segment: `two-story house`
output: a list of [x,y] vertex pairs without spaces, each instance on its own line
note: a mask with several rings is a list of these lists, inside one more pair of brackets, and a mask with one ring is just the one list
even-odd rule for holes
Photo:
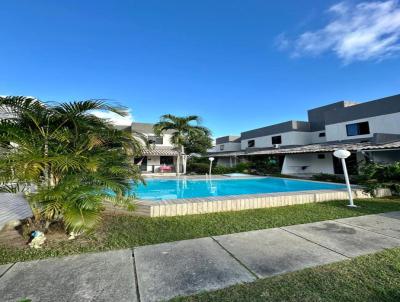
[[137,135],[138,133],[146,137],[150,147],[144,147],[143,156],[135,158],[135,163],[140,165],[142,172],[146,173],[171,173],[176,171],[176,166],[178,153],[170,141],[172,132],[168,131],[160,136],[155,135],[153,128],[153,124],[147,123],[132,123],[130,128],[134,136],[136,136],[140,141],[140,135]]
[[[388,97],[363,103],[359,103],[343,101],[312,109],[308,111],[308,121],[291,121],[242,132],[240,137],[235,137],[233,141],[229,141],[228,137],[217,138],[215,147],[210,150],[210,154],[218,159],[218,163],[224,165],[232,165],[239,160],[245,160],[250,157],[264,155],[277,156],[279,160],[283,174],[314,174],[318,173],[341,174],[342,170],[338,160],[332,156],[333,151],[341,148],[348,149],[353,155],[347,160],[351,170],[356,171],[359,161],[370,160],[378,162],[387,163],[400,160],[400,95]],[[228,149],[224,146],[231,143]],[[233,143],[235,148],[230,147]]]

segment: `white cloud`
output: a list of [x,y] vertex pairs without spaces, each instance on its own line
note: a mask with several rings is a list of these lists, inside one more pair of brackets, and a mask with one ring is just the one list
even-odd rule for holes
[[280,50],[286,50],[290,48],[291,42],[290,40],[285,33],[280,33],[276,38],[275,43],[276,47]]
[[109,121],[115,125],[121,126],[130,125],[133,121],[133,117],[130,111],[129,110],[129,114],[126,116],[119,116],[119,115],[112,112],[107,111],[93,110],[92,113],[93,114],[100,118],[108,119]]
[[297,38],[290,42],[284,41],[285,46],[290,44],[290,47],[292,56],[297,57],[307,55],[317,55],[327,52],[332,52],[346,64],[356,61],[375,60],[381,60],[396,55],[400,52],[400,8],[398,0],[381,1],[363,2],[356,4],[352,4],[348,2],[341,2],[334,5],[327,10],[331,17],[330,21],[322,28],[318,30],[304,32]]

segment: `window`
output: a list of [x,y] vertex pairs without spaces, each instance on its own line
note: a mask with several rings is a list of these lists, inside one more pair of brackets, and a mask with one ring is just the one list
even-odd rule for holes
[[151,144],[163,144],[163,137],[161,136],[148,136],[148,142]]
[[274,136],[270,139],[272,140],[272,144],[280,144],[282,143],[282,139],[281,136]]
[[173,165],[173,157],[171,156],[161,156],[160,159],[160,165],[165,165],[169,166]]
[[247,144],[248,142],[248,147],[251,148],[251,147],[255,147],[255,140],[248,140]]
[[318,159],[325,159],[325,154],[318,154]]
[[370,134],[369,123],[367,122],[360,122],[362,123],[358,123],[350,124],[346,125],[346,128],[347,136],[353,136]]
[[220,150],[223,151],[224,149],[224,145],[222,145],[224,144],[220,145]]
[[324,132],[320,132],[319,135],[319,137],[326,137],[326,133]]

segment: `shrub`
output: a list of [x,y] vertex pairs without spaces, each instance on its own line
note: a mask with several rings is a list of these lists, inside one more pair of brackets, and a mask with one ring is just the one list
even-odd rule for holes
[[226,174],[235,172],[235,168],[233,167],[234,168],[218,165],[217,165],[213,167],[212,172],[214,174]]
[[209,164],[207,163],[189,162],[187,164],[187,172],[189,173],[204,174],[209,172]]
[[251,163],[249,162],[240,162],[242,163],[238,163],[235,167],[234,165],[233,171],[234,170],[233,172],[242,173],[247,173],[251,166]]
[[324,173],[320,173],[312,176],[312,179],[318,181],[322,181],[340,183],[344,183],[344,178],[337,175],[328,174]]
[[[187,172],[189,173],[204,174],[209,173],[209,163],[195,162],[189,162],[187,166]],[[213,165],[212,169],[212,173],[215,174],[225,174],[235,172],[234,168],[227,167],[219,165]]]
[[382,164],[371,162],[365,163],[360,169],[359,177],[359,181],[364,187],[366,192],[373,194],[377,188],[387,188],[391,189],[392,193],[399,195],[400,193],[400,161],[390,164]]
[[250,169],[254,171],[255,173],[263,175],[270,174],[275,174],[280,173],[280,170],[278,162],[273,158],[266,158],[264,159],[256,160],[249,163],[250,165]]

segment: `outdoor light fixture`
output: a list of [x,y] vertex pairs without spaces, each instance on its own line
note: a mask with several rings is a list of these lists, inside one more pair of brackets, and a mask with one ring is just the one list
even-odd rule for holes
[[345,159],[349,157],[352,154],[347,150],[342,149],[340,150],[336,150],[333,154],[333,155],[341,160],[342,165],[346,183],[347,188],[349,196],[349,202],[350,202],[348,206],[351,207],[356,207],[356,205],[354,205],[353,200],[351,188],[349,178],[346,164]]
[[209,171],[209,175],[211,178],[212,164],[213,160],[214,162],[214,157],[209,157],[210,164]]

